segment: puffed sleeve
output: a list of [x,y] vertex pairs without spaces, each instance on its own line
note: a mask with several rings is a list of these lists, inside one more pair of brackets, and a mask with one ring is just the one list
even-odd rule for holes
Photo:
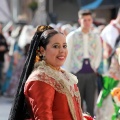
[[53,87],[48,84],[45,83],[40,81],[32,81],[25,84],[24,92],[26,99],[27,100],[31,110],[33,114],[34,119],[37,120],[53,120],[52,109],[54,97],[55,91]]

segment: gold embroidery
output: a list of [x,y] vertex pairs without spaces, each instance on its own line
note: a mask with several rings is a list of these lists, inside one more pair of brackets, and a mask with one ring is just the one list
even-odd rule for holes
[[65,70],[64,72],[53,70],[55,69],[51,69],[51,67],[47,66],[46,65],[44,61],[40,61],[42,62],[37,63],[37,66],[35,63],[35,70],[36,68],[39,72],[39,73],[43,72],[47,74],[45,75],[49,75],[47,76],[51,77],[57,81],[55,82],[61,81],[59,80],[63,80],[65,84],[69,90],[69,91],[73,97],[74,95],[74,84],[78,83],[77,82],[77,78],[73,75],[69,73],[68,74]]
[[[75,96],[77,103],[78,101],[79,107],[79,112],[82,113],[81,105],[80,100],[81,102],[80,94],[79,90],[75,92]],[[83,120],[83,115],[81,113],[81,117]]]
[[[44,61],[41,61],[36,64],[35,65],[33,73],[34,75],[34,71],[37,75],[38,76],[32,76],[32,73],[30,77],[29,76],[29,81],[34,79],[32,78],[34,77],[35,79],[33,80],[38,80],[46,83],[50,85],[57,91],[60,93],[65,94],[67,98],[68,104],[70,109],[71,115],[72,113],[73,120],[74,120],[78,119],[76,117],[76,112],[74,106],[74,105],[72,97],[75,97],[77,102],[78,102],[79,105],[80,105],[80,96],[79,92],[75,91],[74,87],[74,84],[78,83],[77,82],[77,78],[73,75],[69,73],[68,74],[65,70],[64,72],[53,70],[55,69],[50,68],[50,66],[47,66]],[[79,106],[80,107],[80,113],[81,111],[81,107]],[[43,77],[44,79],[41,78]]]

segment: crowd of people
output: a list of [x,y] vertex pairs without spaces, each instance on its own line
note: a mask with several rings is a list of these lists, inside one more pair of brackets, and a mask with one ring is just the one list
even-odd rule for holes
[[34,27],[33,27],[29,25],[14,25],[10,23],[9,23],[3,28],[1,23],[1,28],[0,28],[2,32],[1,31],[1,35],[0,42],[1,42],[0,46],[1,50],[0,49],[1,59],[1,67],[0,76],[1,76],[0,83],[0,95],[8,96],[9,97],[13,97],[15,93],[19,81],[18,78],[19,78],[22,71],[27,53],[29,46],[30,43],[34,33],[35,32]]
[[119,82],[120,78],[120,8],[115,19],[110,21],[110,23],[105,25],[99,26],[94,25],[92,13],[88,10],[83,10],[78,12],[78,25],[73,25],[69,23],[65,24],[58,23],[58,24],[41,25],[36,27],[29,25],[15,25],[11,24],[7,25],[3,28],[0,25],[0,91],[0,95],[14,98],[13,105],[10,113],[9,120],[26,120],[24,119],[37,120],[41,119],[44,120],[93,120],[93,119],[100,120],[115,120],[120,119],[120,112],[119,114],[120,106],[120,88],[119,90],[120,84]]

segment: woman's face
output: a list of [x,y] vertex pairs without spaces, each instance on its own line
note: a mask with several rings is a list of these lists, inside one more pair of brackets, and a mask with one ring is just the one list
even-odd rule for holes
[[47,46],[46,45],[46,50],[44,50],[43,55],[45,55],[45,59],[46,63],[47,63],[57,68],[58,68],[63,65],[64,62],[66,58],[68,53],[66,39],[64,35],[61,34],[57,34],[55,35],[49,39],[49,42]]

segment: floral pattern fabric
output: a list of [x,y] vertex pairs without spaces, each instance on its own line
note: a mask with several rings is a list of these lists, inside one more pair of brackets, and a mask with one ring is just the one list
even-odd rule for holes
[[[75,73],[79,71],[82,67],[82,63],[84,58],[84,53],[83,40],[84,40],[83,38],[83,34],[81,30],[81,28],[78,29],[70,33],[67,37],[68,51],[69,51],[68,54],[67,58],[64,65],[64,68],[69,71]],[[92,68],[96,71],[96,70],[98,67],[100,63],[102,54],[102,47],[100,38],[98,34],[91,31],[87,34],[89,39],[88,40],[88,48],[90,63]]]

